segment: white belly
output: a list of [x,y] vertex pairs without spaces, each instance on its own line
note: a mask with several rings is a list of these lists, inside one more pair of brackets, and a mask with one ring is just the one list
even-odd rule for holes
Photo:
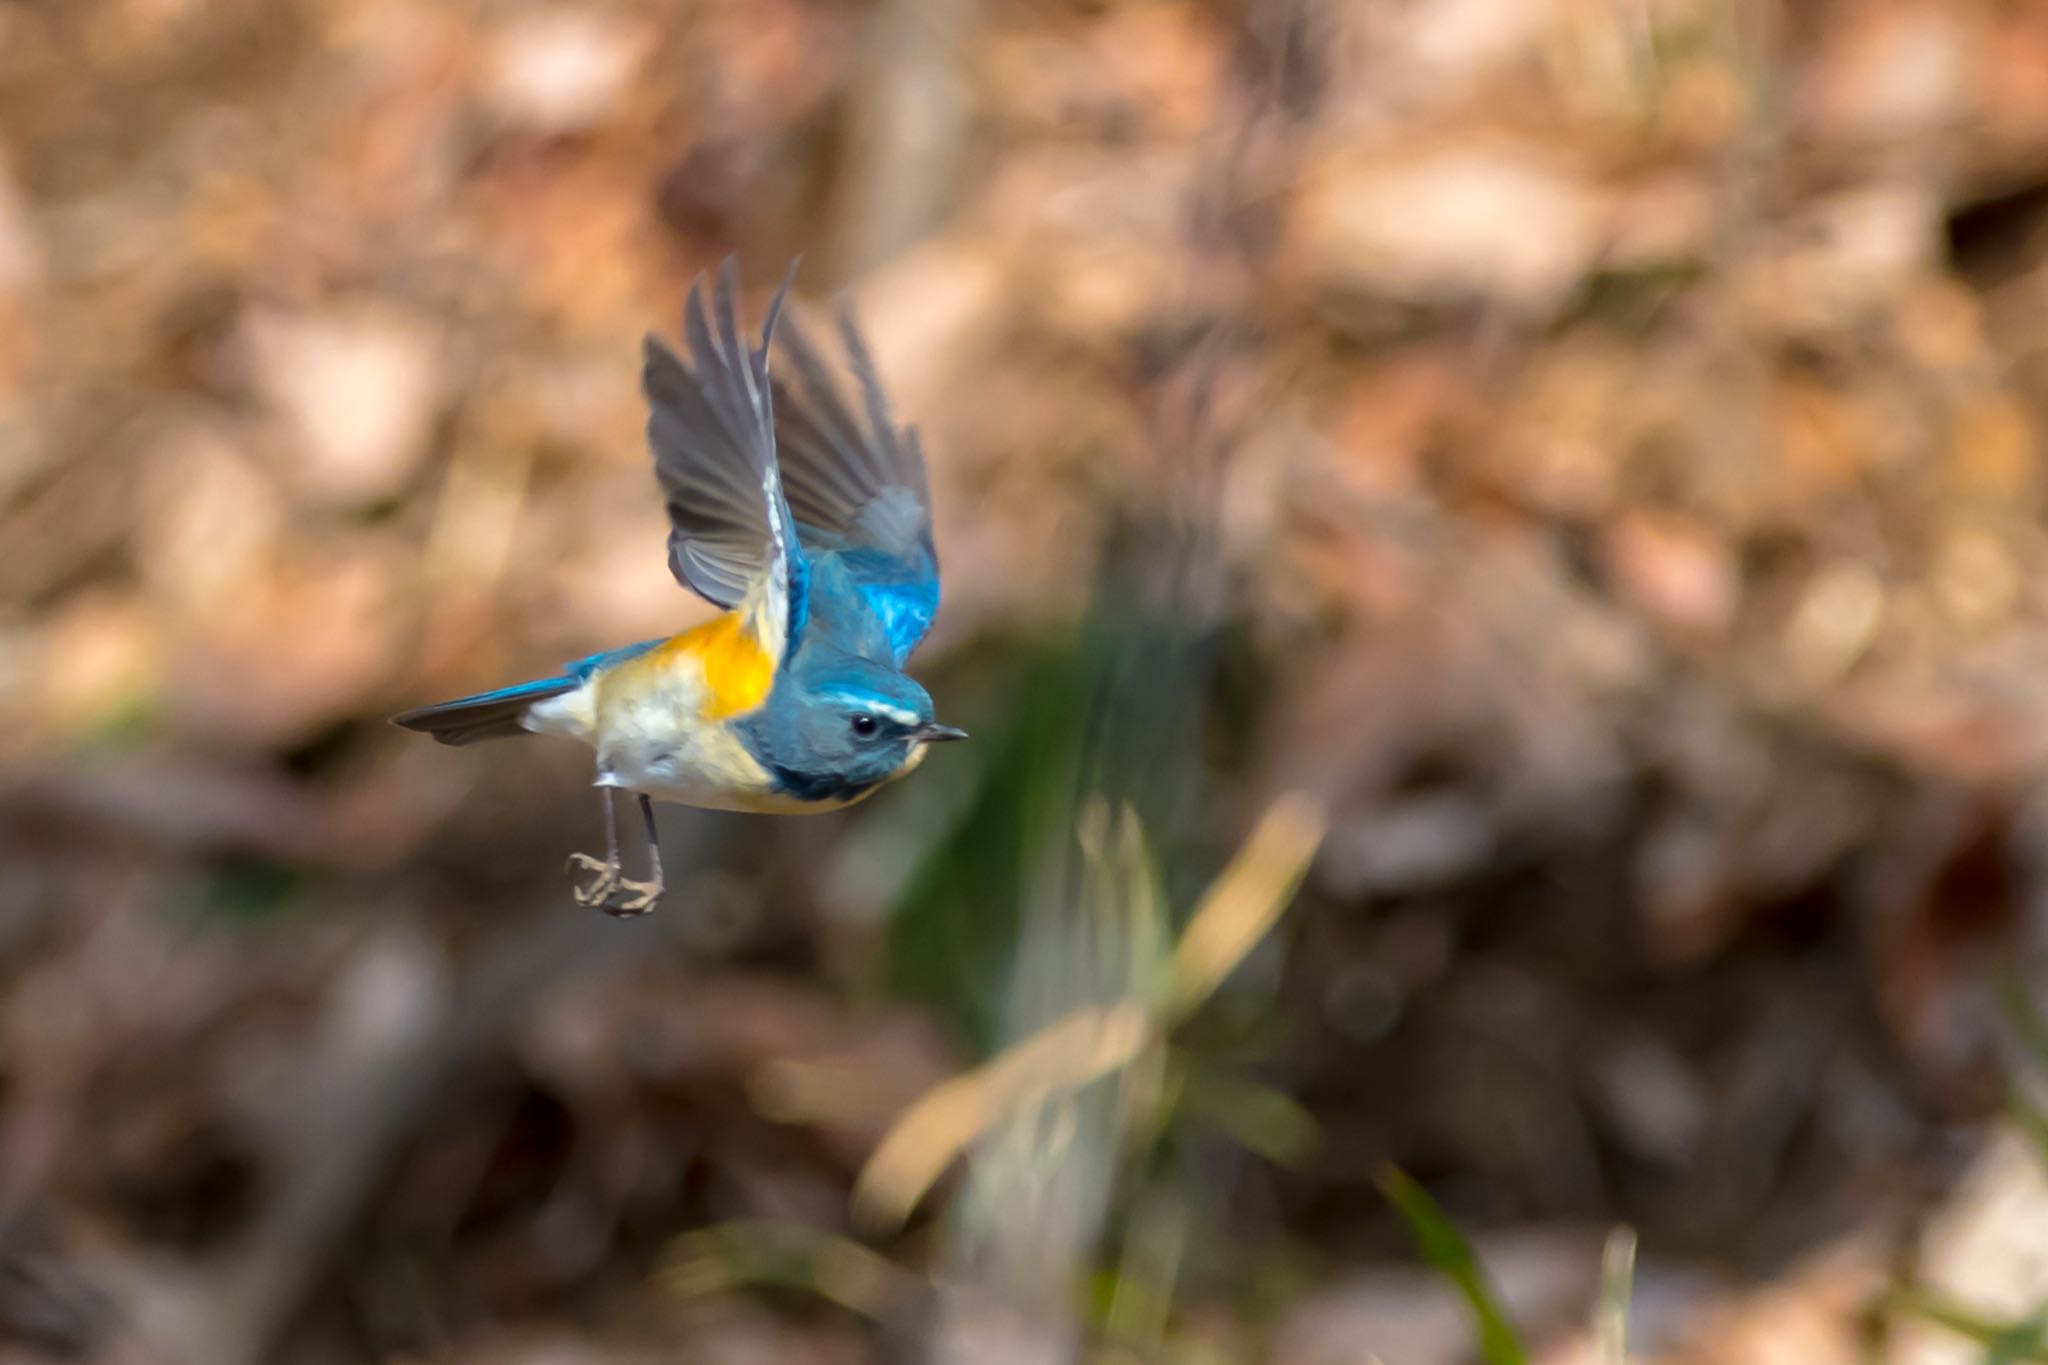
[[524,723],[529,730],[580,739],[597,749],[597,785],[642,793],[659,800],[700,807],[744,811],[813,809],[775,794],[769,773],[742,746],[729,721],[714,721],[703,718],[705,689],[701,678],[687,669],[674,669],[656,687],[604,690],[597,678],[570,693],[534,705]]

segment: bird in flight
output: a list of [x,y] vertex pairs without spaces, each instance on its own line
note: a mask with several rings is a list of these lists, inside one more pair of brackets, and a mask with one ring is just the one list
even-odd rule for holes
[[[689,292],[684,321],[687,360],[654,335],[645,340],[642,384],[650,409],[648,437],[669,520],[668,561],[677,580],[723,610],[693,630],[588,656],[549,677],[406,711],[394,723],[455,746],[529,732],[567,736],[593,746],[604,813],[606,856],[574,855],[570,865],[588,874],[574,892],[579,902],[624,917],[658,906],[664,889],[652,801],[742,811],[797,813],[841,809],[919,766],[932,742],[965,738],[964,731],[936,722],[930,695],[902,670],[938,611],[939,581],[924,460],[916,434],[892,417],[872,357],[849,311],[839,311],[836,328],[855,392],[849,401],[822,351],[793,319],[780,319],[788,279],[770,303],[758,348],[749,345],[737,322],[737,265],[726,259],[707,303],[701,277]],[[635,794],[648,838],[648,876],[630,880],[622,871],[612,789]]]

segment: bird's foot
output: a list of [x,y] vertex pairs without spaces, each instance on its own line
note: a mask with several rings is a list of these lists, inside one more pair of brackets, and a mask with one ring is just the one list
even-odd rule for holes
[[595,873],[590,879],[572,888],[577,904],[609,909],[610,903],[618,893],[621,886],[621,866],[616,860],[601,860],[589,854],[578,852],[569,858],[566,868],[572,872],[579,869]]
[[621,879],[617,880],[614,894],[598,904],[598,908],[610,915],[620,918],[634,918],[651,912],[659,906],[665,890],[664,881],[658,877],[644,881]]
[[578,904],[596,908],[616,917],[629,918],[646,914],[658,907],[665,890],[664,881],[658,877],[643,881],[624,878],[619,863],[599,859],[592,855],[577,852],[568,861],[568,869],[585,871],[595,874],[572,890]]

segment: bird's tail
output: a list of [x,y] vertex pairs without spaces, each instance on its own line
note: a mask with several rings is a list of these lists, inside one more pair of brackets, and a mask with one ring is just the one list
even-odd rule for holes
[[418,708],[393,716],[393,724],[426,734],[443,743],[457,746],[526,733],[522,720],[531,704],[574,690],[582,681],[570,675],[533,681]]

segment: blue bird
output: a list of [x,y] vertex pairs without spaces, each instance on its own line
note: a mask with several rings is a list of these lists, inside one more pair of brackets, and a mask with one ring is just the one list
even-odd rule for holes
[[[931,697],[902,670],[937,614],[940,584],[923,456],[915,432],[894,422],[870,353],[850,313],[841,310],[836,329],[858,394],[850,404],[821,351],[792,319],[778,323],[789,280],[773,298],[756,348],[742,337],[736,313],[737,270],[728,258],[707,304],[702,279],[692,285],[684,314],[687,361],[652,334],[644,344],[643,388],[651,410],[647,434],[670,525],[669,564],[678,581],[724,610],[690,631],[589,656],[550,677],[404,712],[394,722],[454,746],[528,732],[567,736],[592,745],[604,804],[606,856],[576,854],[570,864],[592,874],[575,890],[578,901],[620,915],[643,914],[658,905],[664,887],[651,801],[744,811],[799,813],[843,808],[919,766],[932,742],[965,738],[964,731],[935,722]],[[649,842],[649,876],[630,880],[622,872],[612,788],[636,794]]]

